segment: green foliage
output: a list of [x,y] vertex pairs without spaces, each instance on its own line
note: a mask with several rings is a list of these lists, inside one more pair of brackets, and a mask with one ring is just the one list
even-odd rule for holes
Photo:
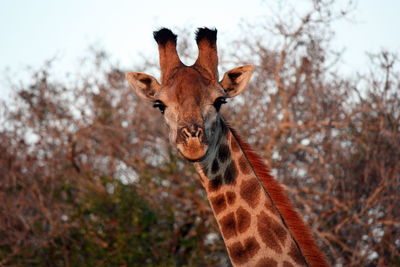
[[[183,259],[174,257],[169,249],[167,240],[172,240],[173,227],[175,219],[169,207],[155,207],[136,191],[139,191],[135,186],[130,184],[126,185],[113,177],[100,177],[96,188],[87,188],[86,193],[78,197],[64,199],[66,205],[71,205],[72,214],[61,216],[64,223],[69,225],[67,234],[63,234],[55,237],[49,242],[44,245],[38,245],[26,248],[13,258],[13,264],[20,265],[28,264],[32,266],[62,266],[66,265],[77,266],[173,266],[184,263]],[[57,196],[70,195],[72,191],[81,185],[68,183],[63,183],[57,191]],[[196,246],[197,238],[189,239],[179,239],[179,245],[186,248],[192,248]],[[31,230],[39,233],[45,230],[46,226],[38,221]],[[11,252],[9,247],[1,247],[2,254]]]
[[[229,261],[203,189],[191,165],[179,159],[169,144],[166,129],[159,113],[138,99],[125,82],[124,72],[134,70],[145,70],[156,65],[147,62],[139,68],[124,70],[111,64],[104,52],[98,52],[87,74],[81,69],[73,83],[53,81],[51,63],[34,72],[30,83],[12,84],[17,90],[15,102],[1,105],[0,151],[0,266],[228,266]],[[329,24],[336,18],[331,6],[334,1],[313,1],[314,9],[300,19],[290,15],[293,21],[273,23],[277,31],[268,31],[266,25],[247,28],[243,39],[233,43],[221,58],[230,53],[237,65],[254,63],[257,68],[248,90],[226,107],[229,111],[228,118],[238,130],[270,164],[273,173],[285,186],[331,262],[346,266],[399,266],[399,236],[400,138],[399,56],[385,51],[372,56],[371,73],[354,79],[340,76],[331,61],[340,60],[329,46],[331,38]],[[197,55],[186,48],[182,55]]]

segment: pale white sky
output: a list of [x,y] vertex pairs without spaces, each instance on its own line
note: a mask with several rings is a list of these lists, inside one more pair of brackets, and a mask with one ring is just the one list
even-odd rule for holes
[[[0,98],[4,98],[10,91],[2,74],[7,68],[9,73],[17,81],[26,78],[27,66],[38,67],[46,60],[56,56],[60,58],[61,71],[73,72],[78,63],[78,59],[85,55],[89,46],[98,43],[124,66],[134,65],[137,52],[142,52],[146,55],[156,55],[157,49],[152,38],[152,32],[162,26],[174,29],[192,26],[194,31],[196,27],[208,26],[217,28],[220,36],[231,36],[238,33],[240,21],[251,22],[262,16],[268,15],[267,8],[278,0],[225,0],[221,1],[211,0],[193,1],[171,0],[165,1],[145,0],[112,0],[71,0],[67,1],[41,0],[2,0],[0,4]],[[347,20],[334,24],[336,32],[335,46],[346,49],[343,60],[346,70],[356,70],[366,65],[365,51],[375,52],[382,48],[400,50],[400,35],[398,34],[400,25],[400,0],[359,0],[358,7],[352,16],[358,21],[355,25]],[[302,8],[308,0],[295,0],[291,1]]]

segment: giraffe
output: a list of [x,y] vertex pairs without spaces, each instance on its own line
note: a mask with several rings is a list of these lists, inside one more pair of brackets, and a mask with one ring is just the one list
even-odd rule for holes
[[286,267],[297,266],[328,266],[326,259],[313,240],[309,230],[293,207],[281,186],[270,174],[269,168],[262,160],[225,120],[219,112],[226,99],[239,95],[245,88],[254,70],[252,65],[239,66],[225,73],[220,82],[218,72],[217,29],[199,28],[195,34],[199,52],[198,58],[193,65],[187,66],[182,63],[176,51],[177,36],[169,29],[163,28],[153,33],[155,39],[158,44],[161,75],[161,84],[154,77],[145,73],[133,72],[126,73],[126,78],[131,87],[135,89],[138,96],[153,103],[154,107],[160,110],[169,128],[169,139],[183,157],[193,163],[200,177],[201,183],[205,189],[233,266],[282,266]]

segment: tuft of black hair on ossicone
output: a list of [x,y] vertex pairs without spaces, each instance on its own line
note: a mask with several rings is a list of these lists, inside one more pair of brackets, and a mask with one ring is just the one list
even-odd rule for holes
[[201,40],[206,39],[211,43],[209,44],[215,44],[217,39],[217,29],[214,28],[213,30],[205,27],[203,28],[198,28],[196,32],[196,39],[197,45]]
[[155,31],[153,32],[153,36],[156,41],[159,45],[164,45],[169,41],[171,41],[175,43],[176,44],[177,39],[177,35],[173,33],[170,29],[164,28],[159,29],[161,30]]

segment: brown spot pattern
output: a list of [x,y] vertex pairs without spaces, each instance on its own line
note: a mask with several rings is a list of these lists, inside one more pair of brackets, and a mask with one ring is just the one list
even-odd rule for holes
[[242,207],[239,207],[236,212],[237,221],[237,225],[239,233],[243,233],[250,227],[251,219],[251,214]]
[[232,261],[237,264],[243,264],[247,262],[248,261],[248,257],[246,252],[243,246],[240,242],[237,242],[228,247],[228,248]]
[[272,204],[272,202],[270,198],[268,196],[265,202],[265,208],[268,210],[273,211],[274,214],[276,212]]
[[219,166],[217,158],[215,158],[212,164],[211,170],[212,174],[216,174],[218,172],[219,168]]
[[299,249],[295,244],[292,244],[290,250],[288,254],[296,263],[304,265],[306,263],[304,258]]
[[234,204],[234,203],[236,199],[236,194],[234,192],[230,191],[229,191],[227,192],[226,193],[226,199],[228,204],[230,205]]
[[287,234],[284,228],[280,225],[275,220],[270,217],[263,211],[257,216],[257,229],[260,236],[265,245],[270,248],[274,250],[278,253],[282,253],[282,247],[286,239]]
[[227,167],[224,174],[224,180],[226,184],[234,184],[236,180],[236,178],[238,174],[236,167],[234,162],[232,161]]
[[236,228],[236,222],[235,217],[233,211],[225,216],[220,220],[221,232],[225,239],[229,239],[237,235]]
[[255,237],[248,237],[244,242],[244,247],[246,251],[247,249],[247,253],[249,257],[250,258],[254,256],[260,248],[260,246]]
[[214,210],[216,214],[218,214],[222,211],[227,207],[224,195],[222,194],[220,195],[219,195],[210,199],[210,201]]
[[241,155],[240,159],[239,160],[239,165],[240,169],[243,174],[249,174],[251,170],[250,167],[249,162],[248,164],[247,160],[244,155]]
[[231,135],[231,140],[230,144],[231,142],[231,147],[234,152],[238,152],[240,149],[240,148],[234,137]]
[[229,148],[226,144],[220,144],[218,154],[218,159],[223,163],[227,161],[230,157],[230,153]]
[[294,265],[289,262],[285,261],[283,263],[283,267],[296,267]]
[[276,221],[272,219],[272,224],[271,228],[274,232],[278,239],[281,243],[281,244],[285,244],[284,243],[286,239],[287,233],[286,229],[277,222]]
[[260,246],[254,237],[250,237],[245,240],[243,245],[241,242],[236,242],[229,246],[228,247],[229,252],[232,260],[235,264],[243,264],[247,262],[257,253],[260,248]]
[[216,191],[221,187],[222,183],[222,177],[223,176],[219,175],[217,176],[213,179],[209,181],[208,191],[209,190],[211,192]]
[[255,208],[257,205],[259,201],[260,197],[260,186],[256,178],[253,178],[247,181],[243,181],[240,190],[240,194],[243,199],[247,202],[250,207]]
[[257,262],[257,263],[255,267],[277,267],[278,265],[277,261],[274,260],[270,258],[263,258],[261,259]]

